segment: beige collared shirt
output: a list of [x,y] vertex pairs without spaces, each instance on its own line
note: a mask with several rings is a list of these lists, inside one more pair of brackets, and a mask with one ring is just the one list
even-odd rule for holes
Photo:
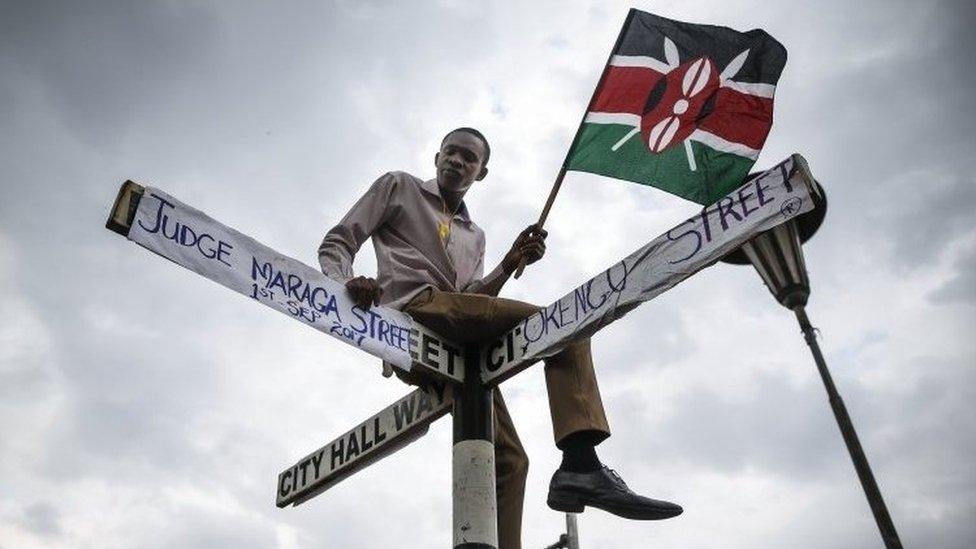
[[[352,267],[355,255],[366,239],[371,238],[375,249],[378,267],[377,282],[383,290],[381,304],[400,309],[425,288],[432,287],[441,291],[479,293],[492,281],[505,274],[500,265],[485,278],[484,273],[485,236],[483,231],[471,220],[464,201],[452,216],[446,211],[436,180],[423,181],[405,172],[390,172],[380,177],[350,210],[342,220],[326,234],[318,251],[321,268],[324,274],[340,282],[346,282],[355,276]],[[450,230],[445,243],[438,233],[439,223],[449,222]]]

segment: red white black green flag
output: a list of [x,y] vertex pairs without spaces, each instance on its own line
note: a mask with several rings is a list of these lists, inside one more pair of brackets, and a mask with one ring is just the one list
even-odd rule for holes
[[756,160],[771,127],[775,87],[786,61],[786,49],[766,32],[758,29],[743,33],[724,27],[683,23],[631,9],[565,162],[565,169],[589,172],[649,185],[701,204],[709,204],[740,185]]

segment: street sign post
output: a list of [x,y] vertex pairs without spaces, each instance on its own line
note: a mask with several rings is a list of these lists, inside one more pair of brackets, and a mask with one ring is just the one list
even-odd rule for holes
[[383,307],[361,308],[352,303],[343,285],[217,221],[160,190],[127,181],[121,188],[105,227],[174,262],[404,370],[417,369],[436,381],[431,386],[415,390],[278,474],[276,504],[280,507],[300,504],[425,434],[430,423],[452,410],[454,421],[453,496],[454,548],[470,549],[497,548],[491,391],[493,387],[545,357],[554,355],[574,340],[587,337],[733,251],[756,234],[814,209],[820,200],[819,191],[802,156],[795,154],[624,258],[557,301],[519,322],[511,331],[487,345],[461,347],[427,329],[402,312]]

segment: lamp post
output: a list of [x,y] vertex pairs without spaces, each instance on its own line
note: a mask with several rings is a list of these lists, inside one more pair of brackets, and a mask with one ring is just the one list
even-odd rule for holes
[[[751,263],[778,302],[794,312],[806,341],[811,351],[828,396],[830,405],[841,432],[885,545],[886,549],[901,549],[902,545],[843,401],[833,381],[817,341],[815,330],[804,309],[810,294],[810,287],[801,244],[814,234],[822,222],[826,212],[826,198],[820,188],[820,202],[813,211],[757,235],[722,260],[729,263],[738,264]],[[813,182],[813,178],[803,158],[796,154],[795,171],[790,177],[804,177]]]

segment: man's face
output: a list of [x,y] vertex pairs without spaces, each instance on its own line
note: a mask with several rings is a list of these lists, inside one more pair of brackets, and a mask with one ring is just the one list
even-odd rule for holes
[[487,169],[483,165],[486,150],[481,140],[472,134],[465,132],[453,132],[444,139],[440,150],[435,156],[436,175],[439,187],[444,190],[456,193],[464,193],[476,181],[483,179],[487,173]]

